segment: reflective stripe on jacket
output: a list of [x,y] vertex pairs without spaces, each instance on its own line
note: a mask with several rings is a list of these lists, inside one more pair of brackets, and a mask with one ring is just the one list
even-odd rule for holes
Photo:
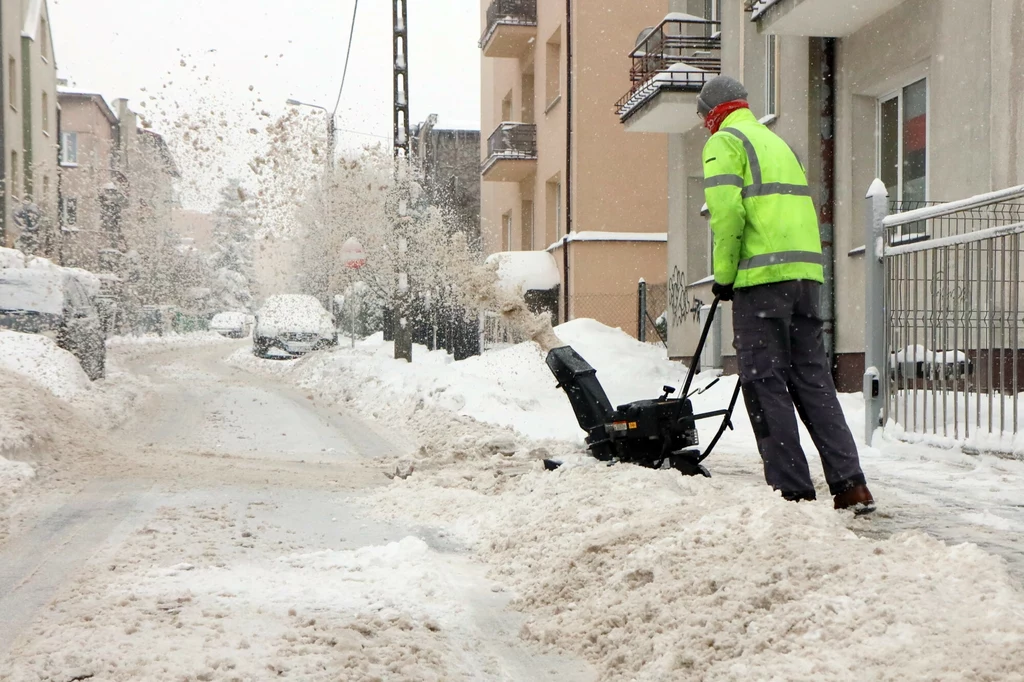
[[817,216],[803,168],[796,156],[784,140],[759,123],[749,109],[742,109],[729,115],[703,148],[706,202],[710,213],[714,244],[714,273],[716,282],[741,288],[776,282],[801,279],[823,282],[823,260]]

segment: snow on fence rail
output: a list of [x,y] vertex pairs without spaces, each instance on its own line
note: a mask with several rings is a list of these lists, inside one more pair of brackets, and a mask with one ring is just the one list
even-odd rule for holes
[[[870,192],[867,231],[868,257],[866,265],[866,352],[865,395],[867,414],[879,415],[880,423],[896,423],[893,433],[902,438],[966,444],[982,449],[1024,456],[1021,407],[1024,375],[1021,262],[1024,213],[1024,185],[944,204],[910,206],[888,202],[884,187],[876,181]],[[868,440],[877,424],[869,418],[866,431]]]

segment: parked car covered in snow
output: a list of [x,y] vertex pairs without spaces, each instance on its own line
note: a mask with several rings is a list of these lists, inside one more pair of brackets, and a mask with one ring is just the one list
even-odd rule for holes
[[25,333],[43,334],[54,339],[60,347],[75,355],[89,378],[95,380],[103,376],[105,369],[105,337],[98,312],[81,282],[72,274],[60,269],[2,268],[0,272],[0,328]]
[[337,345],[338,337],[332,316],[314,296],[291,294],[270,296],[257,313],[255,326],[253,330],[253,353],[259,357],[265,357],[274,349],[295,356]]
[[243,338],[249,335],[252,328],[252,316],[242,312],[222,312],[213,316],[210,322],[209,329],[229,338]]

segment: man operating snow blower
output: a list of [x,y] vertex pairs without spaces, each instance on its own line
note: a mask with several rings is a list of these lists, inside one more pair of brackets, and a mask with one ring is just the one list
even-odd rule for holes
[[735,79],[720,75],[704,85],[698,98],[698,113],[711,135],[703,151],[706,198],[714,241],[714,294],[724,301],[733,301],[734,340],[743,395],[762,460],[767,483],[790,501],[815,500],[815,491],[800,441],[794,407],[807,428],[819,453],[836,509],[853,509],[858,515],[875,510],[861,467],[855,443],[841,411],[823,343],[819,292],[824,281],[822,252],[817,217],[802,165],[787,143],[759,122],[748,108],[746,88]]

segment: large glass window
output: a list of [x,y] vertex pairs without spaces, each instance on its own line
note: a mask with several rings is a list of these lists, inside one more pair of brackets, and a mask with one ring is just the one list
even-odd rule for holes
[[[927,83],[924,78],[879,101],[878,115],[878,175],[885,184],[891,199],[900,203],[901,211],[918,207],[927,200]],[[915,233],[924,231],[924,223],[904,227],[905,232]]]

